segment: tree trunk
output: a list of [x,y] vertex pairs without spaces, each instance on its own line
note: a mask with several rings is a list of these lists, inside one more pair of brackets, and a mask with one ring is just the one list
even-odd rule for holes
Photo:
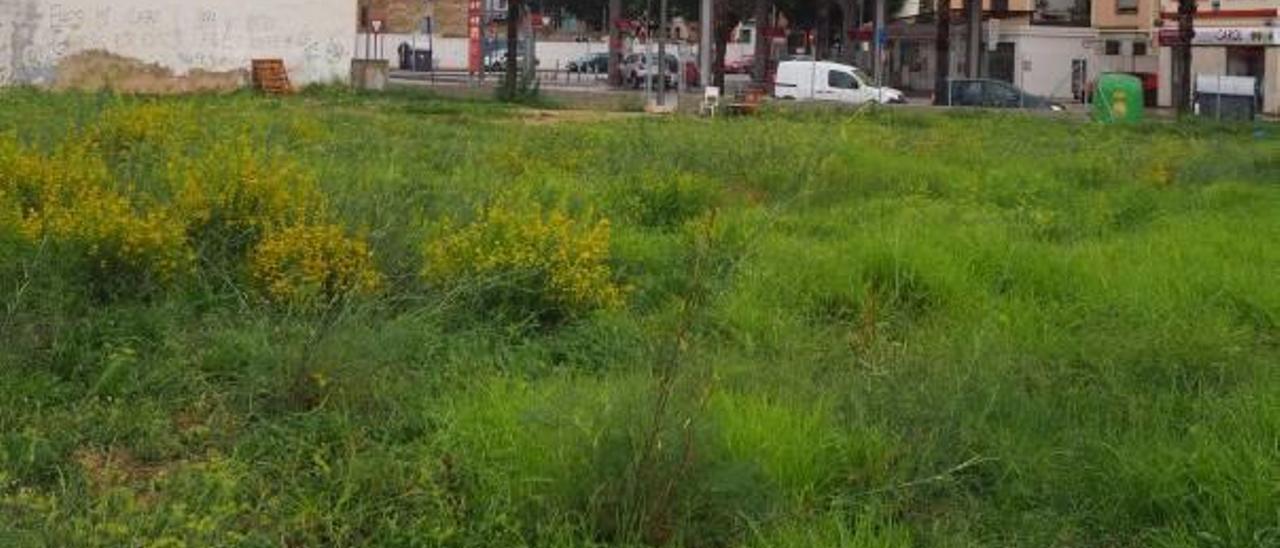
[[855,6],[861,0],[842,0],[841,8],[842,12],[841,37],[840,35],[841,46],[841,61],[851,64],[854,58],[854,46],[855,42],[851,37],[853,33],[857,30],[858,23],[855,14]]
[[766,82],[770,60],[769,56],[771,52],[771,38],[769,17],[772,6],[772,0],[753,0],[753,16],[756,26],[753,63],[752,70],[752,82],[758,85],[762,85]]
[[730,15],[725,5],[728,0],[716,0],[715,35],[715,43],[713,65],[713,85],[725,91],[725,71],[726,51],[730,36],[734,27],[737,23],[737,18]]
[[516,0],[508,0],[506,28],[507,32],[506,41],[505,77],[503,84],[506,99],[510,100],[515,98],[519,74],[517,61],[520,9],[520,2]]
[[1179,39],[1174,51],[1174,55],[1172,71],[1173,81],[1173,103],[1180,117],[1190,114],[1192,109],[1191,103],[1192,83],[1191,67],[1192,63],[1192,44],[1195,35],[1194,26],[1194,15],[1196,11],[1196,0],[1180,0],[1178,7],[1178,21]]
[[936,19],[936,40],[935,59],[936,63],[935,74],[934,103],[938,105],[946,104],[949,84],[950,54],[950,17],[951,11],[950,0],[937,0]]
[[830,18],[830,0],[817,0],[815,15],[815,38],[814,50],[815,60],[825,60],[829,58],[830,44],[831,44],[830,29],[831,25]]
[[608,26],[609,44],[609,55],[608,66],[609,84],[614,87],[622,86],[621,62],[622,58],[622,35],[619,25],[623,19],[621,0],[609,0],[608,16],[605,24]]
[[876,81],[885,86],[888,79],[884,73],[885,48],[887,32],[886,25],[886,0],[873,0],[873,18],[872,71]]

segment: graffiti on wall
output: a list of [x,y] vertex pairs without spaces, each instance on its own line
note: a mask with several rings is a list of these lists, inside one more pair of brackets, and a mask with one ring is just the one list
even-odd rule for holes
[[351,15],[343,6],[354,3],[338,0],[257,0],[251,3],[237,0],[169,0],[0,0],[0,83],[17,82],[44,83],[62,58],[87,50],[102,50],[159,64],[179,72],[192,69],[225,70],[243,67],[254,57],[283,57],[302,81],[333,78],[345,72],[350,53]]

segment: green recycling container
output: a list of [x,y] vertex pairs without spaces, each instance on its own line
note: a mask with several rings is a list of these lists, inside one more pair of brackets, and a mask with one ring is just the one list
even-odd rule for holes
[[1121,122],[1135,122],[1142,119],[1144,106],[1144,90],[1140,79],[1129,74],[1107,73],[1100,76],[1093,91],[1092,114],[1095,120],[1106,123]]

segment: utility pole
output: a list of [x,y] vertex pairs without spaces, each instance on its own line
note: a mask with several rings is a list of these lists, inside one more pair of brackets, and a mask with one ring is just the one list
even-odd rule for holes
[[753,64],[751,69],[752,83],[759,87],[767,86],[768,73],[772,59],[772,26],[777,23],[771,21],[770,13],[774,8],[772,0],[753,0],[753,19],[755,23],[755,42],[753,50]]
[[704,87],[709,86],[712,79],[712,62],[713,14],[712,0],[701,0],[700,5],[699,61],[700,73],[700,84]]
[[1191,73],[1192,57],[1192,45],[1195,36],[1194,23],[1194,15],[1197,9],[1196,0],[1179,0],[1178,7],[1178,41],[1174,49],[1173,70],[1173,103],[1180,117],[1191,113],[1192,77]]
[[885,0],[875,0],[874,6],[873,35],[873,61],[872,65],[874,78],[880,86],[885,85],[886,79],[883,73],[884,69],[883,65],[884,47],[886,35],[885,22],[886,17],[885,10]]
[[936,0],[936,24],[937,22],[935,49],[935,104],[941,105],[946,104],[949,84],[950,54],[950,15],[951,11],[950,0]]
[[968,78],[981,78],[982,26],[982,0],[967,0],[968,30],[967,54]]
[[660,20],[659,24],[658,63],[658,78],[657,105],[666,107],[666,45],[668,32],[667,9],[668,0],[660,0],[659,13]]
[[530,5],[526,4],[525,14],[526,20],[526,41],[527,45],[526,50],[525,66],[526,74],[530,75],[532,78],[536,78],[537,63],[536,48],[536,29],[534,21],[534,14]]

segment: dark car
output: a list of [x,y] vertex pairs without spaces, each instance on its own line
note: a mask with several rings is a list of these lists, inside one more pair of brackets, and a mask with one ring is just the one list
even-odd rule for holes
[[948,93],[942,100],[942,104],[952,106],[995,108],[1039,109],[1059,111],[1066,110],[1064,106],[1045,98],[1028,93],[1007,82],[987,79],[954,79],[949,81]]
[[[501,72],[505,71],[506,60],[508,56],[505,46],[493,49],[486,57],[485,62],[486,69],[493,72]],[[519,67],[524,67],[526,62],[526,52],[523,44],[517,49],[516,62]],[[540,65],[540,60],[536,58],[533,60],[535,68]]]
[[588,54],[569,61],[566,68],[570,72],[597,73],[606,73],[608,69],[609,54],[604,52]]

